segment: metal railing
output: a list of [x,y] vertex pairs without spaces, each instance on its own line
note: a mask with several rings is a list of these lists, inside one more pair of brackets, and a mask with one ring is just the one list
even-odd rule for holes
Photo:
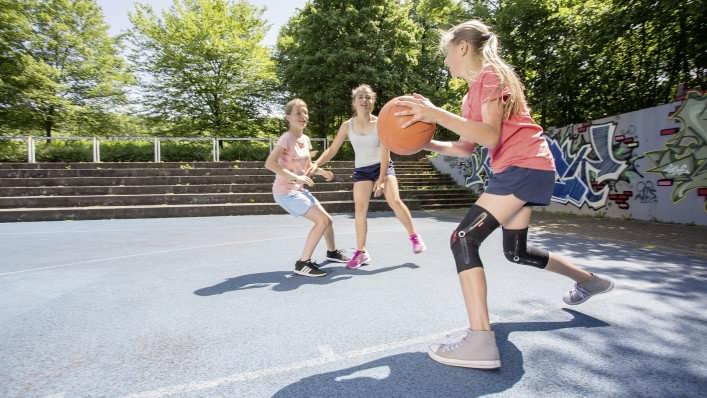
[[[27,163],[36,163],[36,141],[90,141],[92,150],[92,162],[97,163],[101,162],[101,152],[100,150],[102,141],[153,141],[154,162],[161,162],[161,145],[163,141],[210,141],[212,144],[211,154],[214,162],[219,162],[222,142],[238,141],[261,142],[268,142],[269,153],[273,150],[274,138],[226,137],[217,137],[213,138],[199,137],[133,137],[129,136],[101,137],[47,137],[28,136],[24,137],[0,137],[0,141],[25,141],[27,150]],[[331,140],[323,138],[310,138],[311,141],[320,142],[325,151],[328,147]]]

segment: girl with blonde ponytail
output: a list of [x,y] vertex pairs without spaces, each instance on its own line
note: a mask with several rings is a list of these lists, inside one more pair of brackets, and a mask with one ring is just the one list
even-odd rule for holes
[[462,116],[456,115],[436,106],[425,97],[418,95],[400,97],[396,104],[409,108],[395,114],[413,116],[401,127],[406,127],[418,121],[437,123],[460,136],[457,142],[432,141],[424,148],[451,156],[468,157],[473,153],[476,145],[488,147],[493,171],[486,189],[453,232],[449,243],[454,257],[469,320],[469,329],[460,342],[430,346],[429,354],[434,360],[448,365],[475,368],[499,368],[501,363],[494,333],[491,329],[486,301],[486,285],[484,269],[479,254],[479,246],[497,227],[502,226],[503,253],[509,261],[555,272],[575,280],[574,286],[562,300],[569,305],[581,304],[594,295],[607,292],[613,288],[613,282],[606,278],[580,269],[569,260],[554,253],[526,245],[532,206],[548,206],[553,193],[555,180],[554,161],[540,126],[535,123],[529,113],[521,82],[510,66],[499,56],[497,36],[480,20],[471,20],[456,26],[445,33],[440,44],[445,52],[445,63],[452,75],[466,80],[470,88],[462,103]]

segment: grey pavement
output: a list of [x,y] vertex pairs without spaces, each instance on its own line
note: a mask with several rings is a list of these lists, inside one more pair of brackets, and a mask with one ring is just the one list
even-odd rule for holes
[[[0,224],[0,397],[469,397],[488,396],[511,397],[698,397],[707,393],[707,256],[691,255],[594,236],[590,239],[556,229],[534,228],[531,242],[573,258],[582,267],[615,278],[616,290],[570,309],[560,297],[571,288],[571,282],[560,276],[507,262],[501,252],[501,234],[497,230],[481,248],[488,276],[490,310],[504,366],[496,371],[451,368],[430,360],[425,352],[428,344],[454,338],[464,331],[466,316],[447,238],[459,219],[459,213],[415,213],[415,225],[429,246],[426,252],[414,256],[402,227],[391,213],[375,213],[369,220],[369,250],[374,262],[358,270],[348,270],[341,264],[325,264],[326,278],[294,277],[291,271],[311,224],[288,215],[15,223]],[[338,246],[347,249],[355,245],[353,218],[349,215],[333,216]],[[323,242],[315,253],[315,260],[324,260]]]

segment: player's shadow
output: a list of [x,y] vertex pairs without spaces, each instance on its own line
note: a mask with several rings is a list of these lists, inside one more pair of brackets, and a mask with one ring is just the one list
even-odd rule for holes
[[378,268],[373,268],[368,266],[353,270],[348,269],[344,266],[335,268],[326,268],[327,275],[323,277],[308,277],[296,275],[291,271],[279,271],[267,272],[243,275],[227,279],[215,285],[199,289],[193,292],[199,296],[208,296],[220,294],[233,291],[253,289],[270,287],[274,291],[292,291],[304,285],[326,285],[350,279],[355,276],[366,276],[393,271],[404,268],[413,269],[419,268],[419,266],[413,263],[405,263],[400,265]]
[[357,366],[345,369],[307,377],[278,391],[274,396],[279,398],[300,397],[435,397],[477,397],[506,391],[522,379],[524,372],[522,352],[508,338],[509,334],[520,332],[542,332],[573,328],[592,328],[609,326],[608,323],[576,311],[563,309],[572,316],[571,320],[556,322],[519,322],[499,323],[493,325],[501,354],[502,368],[498,370],[480,370],[445,366],[430,359],[426,353],[417,352],[394,355],[382,358]]

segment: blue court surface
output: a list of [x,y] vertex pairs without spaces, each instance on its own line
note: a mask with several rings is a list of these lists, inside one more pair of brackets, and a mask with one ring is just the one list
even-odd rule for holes
[[[369,220],[368,246],[373,264],[353,271],[337,263],[325,264],[326,278],[295,277],[291,272],[311,223],[288,215],[22,223],[0,224],[0,397],[491,397],[695,397],[707,394],[707,263],[701,258],[625,246],[606,241],[571,238],[536,230],[531,233],[533,243],[574,258],[579,265],[614,278],[616,289],[570,309],[560,299],[573,283],[561,276],[507,262],[501,253],[501,233],[497,230],[482,247],[488,277],[491,318],[499,341],[503,368],[489,371],[448,367],[434,362],[425,354],[428,344],[456,338],[466,326],[466,315],[448,240],[461,215],[442,213],[415,213],[415,224],[429,250],[414,256],[403,228],[391,213],[375,213]],[[333,215],[338,247],[348,249],[355,245],[353,216]],[[316,249],[314,260],[324,260],[324,242]]]

